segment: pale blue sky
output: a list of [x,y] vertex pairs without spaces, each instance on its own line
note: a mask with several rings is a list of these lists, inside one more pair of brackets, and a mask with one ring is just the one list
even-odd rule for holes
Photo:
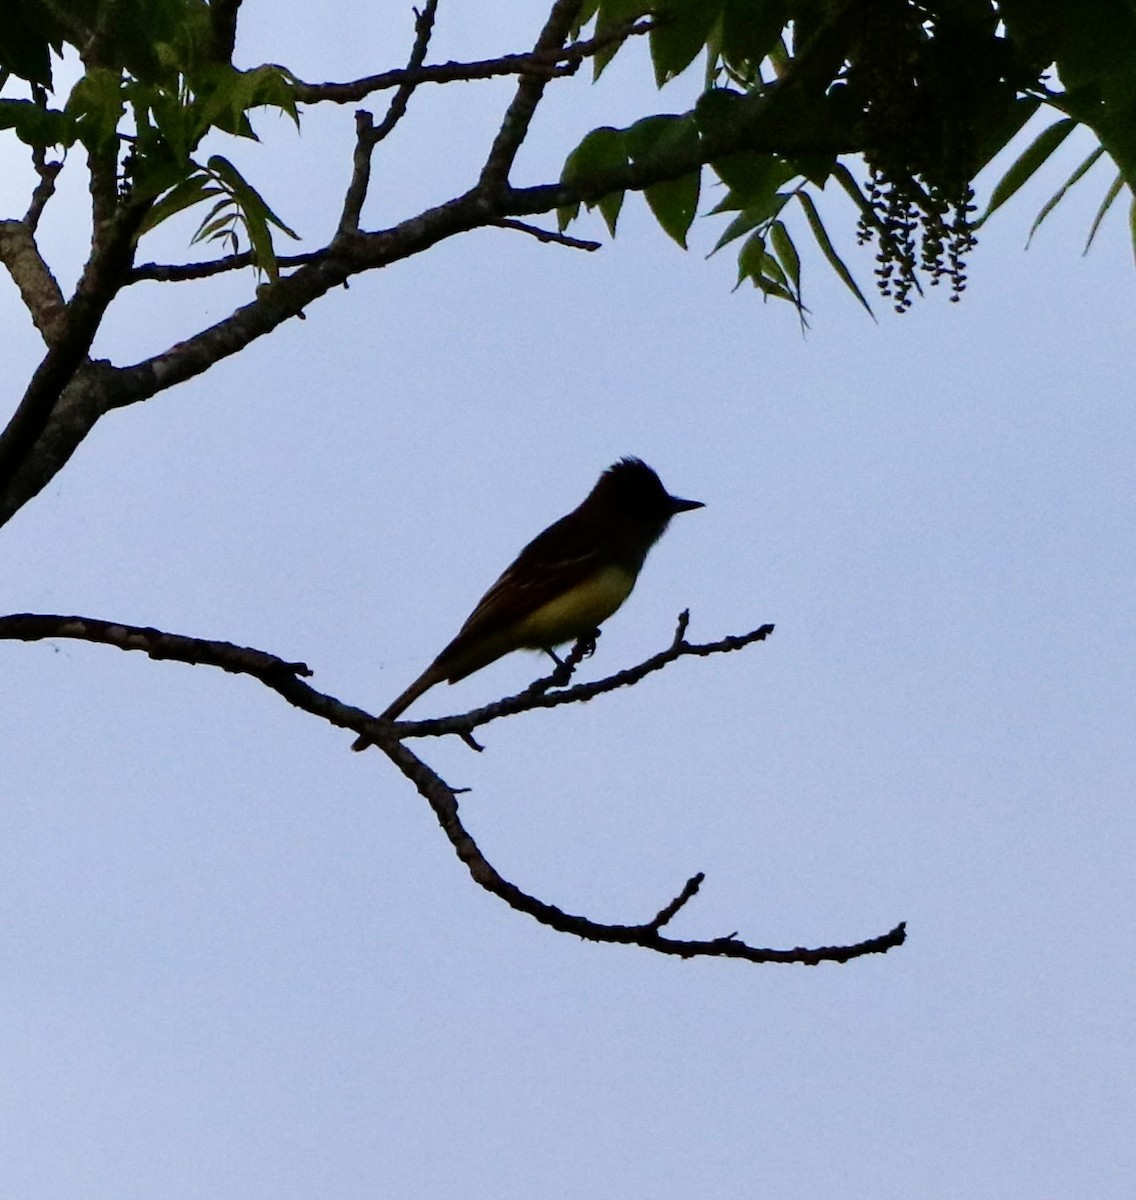
[[[873,325],[819,262],[807,263],[813,331],[802,337],[793,311],[732,288],[729,255],[702,262],[719,226],[703,221],[684,256],[629,199],[619,240],[590,256],[501,232],[472,234],[329,296],[298,321],[187,386],[107,418],[65,472],[2,532],[4,610],[77,612],[251,644],[312,665],[316,687],[378,710],[424,666],[523,542],[579,501],[607,464],[631,452],[707,508],[675,521],[586,669],[598,676],[657,650],[686,606],[700,640],[775,622],[772,639],[742,654],[677,665],[631,692],[491,727],[481,757],[455,743],[422,748],[462,796],[467,824],[504,875],[563,909],[628,923],[652,915],[696,869],[708,880],[674,930],[780,946],[853,941],[909,921],[909,943],[886,956],[814,969],[669,959],[554,935],[474,887],[420,800],[377,754],[348,754],[349,736],[307,719],[252,682],[81,644],[5,645],[0,780],[0,1192],[22,1200],[367,1197],[923,1200],[1130,1197],[1134,1162],[1133,765],[1134,276],[1119,212],[1086,260],[1079,247],[1106,179],[1096,180],[1022,253],[1032,213],[1062,178],[1057,167],[985,231],[961,306],[937,296]],[[467,187],[509,85],[426,90],[376,165],[375,225]],[[404,58],[405,12],[348,34],[356,5],[247,5],[240,61],[283,60],[311,80],[367,73]],[[352,114],[346,109],[293,130],[271,119],[241,162],[290,224],[318,239],[347,166]],[[639,60],[592,90],[582,78],[555,90],[518,175],[544,182],[586,129],[685,103],[646,92]],[[227,314],[251,283],[139,287],[110,322],[97,352],[127,363]],[[442,1],[435,59],[520,48],[541,9]],[[538,663],[516,655],[415,707],[437,714],[524,686]],[[7,288],[0,336],[13,398],[39,349]],[[46,233],[60,251],[79,246],[81,188],[54,204]],[[190,222],[155,241],[154,256],[180,254]]]

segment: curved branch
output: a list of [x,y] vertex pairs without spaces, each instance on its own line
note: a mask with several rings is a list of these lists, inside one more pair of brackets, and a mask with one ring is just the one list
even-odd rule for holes
[[696,893],[704,878],[700,873],[688,880],[681,893],[648,922],[636,925],[605,924],[565,912],[534,897],[502,877],[489,862],[460,820],[456,794],[439,776],[400,742],[388,743],[382,748],[429,804],[453,848],[475,882],[516,909],[557,930],[592,941],[636,946],[685,959],[699,957],[727,957],[758,963],[776,962],[815,965],[827,961],[842,963],[867,954],[884,953],[904,943],[907,934],[904,921],[886,933],[851,945],[782,949],[756,947],[738,939],[735,933],[709,940],[684,940],[664,936],[659,931]]
[[[606,924],[565,912],[521,890],[498,873],[461,822],[455,790],[397,739],[395,723],[381,722],[302,682],[312,672],[303,662],[290,662],[257,649],[85,617],[38,614],[14,614],[0,617],[0,640],[78,639],[143,652],[153,659],[214,666],[229,672],[253,677],[300,709],[340,727],[368,734],[430,805],[448,839],[476,882],[510,906],[555,929],[594,941],[637,946],[678,957],[729,957],[757,963],[774,962],[814,965],[824,961],[845,962],[861,955],[886,952],[905,941],[904,922],[887,933],[852,945],[807,948],[775,949],[751,946],[731,934],[708,940],[684,940],[665,937],[659,932],[696,895],[705,877],[699,872],[651,920],[635,925]],[[741,637],[703,646],[690,646],[681,640],[686,624],[684,613],[671,649],[631,670],[642,679],[662,656],[669,662],[685,654],[703,655],[740,648],[764,637],[770,626]]]

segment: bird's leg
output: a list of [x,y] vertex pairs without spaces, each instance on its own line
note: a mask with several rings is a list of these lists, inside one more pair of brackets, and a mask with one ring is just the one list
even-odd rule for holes
[[580,662],[594,653],[600,632],[597,628],[587,635],[578,638],[567,655],[562,661],[551,648],[545,647],[545,652],[556,662],[556,668],[552,674],[550,686],[563,687],[568,683]]
[[569,655],[569,662],[574,660],[574,664],[591,657],[595,653],[597,641],[601,633],[600,628],[595,628],[586,635],[578,639]]

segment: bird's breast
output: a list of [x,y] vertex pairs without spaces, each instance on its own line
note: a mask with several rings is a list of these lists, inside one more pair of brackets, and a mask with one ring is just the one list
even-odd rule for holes
[[536,648],[550,647],[572,640],[591,632],[616,611],[626,599],[634,586],[636,576],[625,569],[610,565],[535,610],[522,621],[518,630],[520,645]]

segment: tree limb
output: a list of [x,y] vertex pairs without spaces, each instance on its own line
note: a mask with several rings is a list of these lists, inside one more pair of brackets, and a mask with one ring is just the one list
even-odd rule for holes
[[[372,156],[376,145],[390,134],[405,114],[411,97],[418,84],[410,79],[400,84],[382,122],[375,128],[370,112],[356,112],[356,144],[353,156],[353,168],[338,228],[338,236],[357,232],[370,181]],[[410,56],[407,70],[412,71],[421,67],[426,55],[433,29],[438,0],[427,0],[423,11],[416,16],[415,39]]]
[[[903,922],[885,934],[850,945],[784,949],[754,947],[731,934],[708,940],[682,940],[663,936],[660,931],[696,895],[705,877],[700,872],[690,878],[678,894],[648,921],[632,925],[606,924],[568,913],[529,894],[498,874],[460,819],[455,791],[399,740],[406,732],[392,722],[379,722],[304,683],[302,677],[312,675],[305,663],[288,661],[262,651],[225,642],[193,638],[154,629],[77,616],[14,614],[0,617],[0,638],[31,641],[57,637],[83,640],[146,653],[150,658],[216,667],[255,678],[300,709],[336,725],[371,734],[378,745],[429,804],[450,843],[476,883],[517,910],[556,930],[597,942],[631,945],[682,958],[727,957],[757,963],[777,962],[816,965],[824,961],[843,962],[868,954],[884,953],[904,943],[906,932]],[[769,626],[742,637],[704,646],[689,646],[681,639],[687,623],[682,618],[667,661],[684,653],[707,654],[751,644]]]
[[680,958],[727,957],[758,963],[776,962],[815,965],[825,961],[842,962],[868,954],[884,953],[904,943],[906,935],[905,923],[901,923],[887,933],[852,945],[809,948],[776,949],[751,946],[731,934],[710,940],[681,940],[663,936],[659,930],[695,895],[704,877],[700,873],[689,879],[681,892],[650,921],[636,925],[605,924],[565,912],[526,893],[500,875],[484,855],[460,820],[458,800],[452,788],[401,742],[387,743],[381,748],[429,803],[453,848],[476,883],[517,910],[554,929],[592,941],[636,946]]
[[[241,253],[203,262],[179,264],[144,263],[133,268],[127,273],[126,284],[145,281],[172,282],[194,281],[254,266],[256,259],[250,250]],[[317,262],[326,257],[328,253],[326,249],[291,256],[283,255],[277,256],[276,260],[278,267],[292,267],[306,265]]]
[[17,287],[35,326],[48,346],[52,345],[61,334],[66,315],[66,303],[55,277],[40,253],[30,224],[26,219],[0,221],[0,260],[7,269]]
[[573,75],[582,63],[605,48],[634,36],[648,33],[654,25],[649,21],[631,21],[595,37],[570,44],[551,56],[538,59],[531,53],[510,54],[472,62],[449,61],[444,63],[391,70],[352,81],[314,84],[298,81],[293,84],[293,93],[298,103],[312,104],[326,102],[342,104],[355,103],[378,91],[414,84],[471,82],[525,73],[538,73],[550,78]]
[[[619,688],[635,685],[647,676],[684,657],[705,657],[713,654],[733,652],[767,639],[774,629],[773,625],[765,624],[745,634],[728,636],[713,643],[687,643],[685,633],[689,620],[689,610],[684,610],[679,617],[675,635],[669,647],[638,664],[601,679],[569,687],[564,686],[567,681],[559,670],[537,680],[521,692],[463,714],[418,721],[399,721],[394,723],[399,738],[447,736],[451,734],[462,735],[502,717],[535,710],[554,708],[566,704],[584,702]],[[374,726],[362,731],[368,734],[388,723],[375,721]]]
[[[523,74],[491,147],[479,180],[479,188],[484,194],[507,186],[508,177],[520,147],[526,136],[548,80],[546,75],[536,72]],[[553,58],[561,51],[580,9],[582,0],[556,0],[533,49],[532,57],[537,60]]]
[[30,452],[43,432],[62,393],[86,358],[107,308],[121,287],[132,258],[136,234],[148,205],[124,206],[96,232],[95,245],[62,321],[52,324],[52,338],[47,353],[34,374],[19,405],[0,437],[0,487],[8,481]]
[[542,243],[557,244],[584,251],[593,252],[602,248],[602,243],[573,237],[555,231],[551,231],[509,218],[501,218],[493,223],[498,227],[523,232],[535,238]]
[[[821,149],[838,152],[857,148],[852,130],[841,129],[823,104],[825,88],[841,64],[842,24],[855,18],[860,0],[846,0],[793,61],[778,83],[736,105],[734,114],[689,151],[637,163],[571,184],[560,183],[517,189],[502,181],[516,153],[518,132],[526,128],[544,87],[539,78],[522,78],[508,116],[495,138],[481,182],[465,194],[435,206],[388,229],[339,237],[328,247],[294,259],[300,264],[295,272],[259,289],[256,299],[209,328],[148,359],[98,378],[102,411],[135,403],[203,372],[300,313],[323,294],[360,272],[378,269],[421,252],[450,237],[504,220],[538,214],[621,190],[642,190],[654,184],[681,177],[720,157],[747,149],[789,154]],[[6,519],[49,481],[66,459],[58,453],[43,458],[38,471],[22,471],[18,490],[10,474],[0,470],[0,520]],[[51,394],[60,395],[62,370],[46,381],[37,374],[25,400],[36,415],[32,427],[51,420]],[[537,46],[555,59],[575,8],[568,0],[559,0]],[[165,268],[150,263],[143,277],[193,278],[236,268],[240,255],[216,263]],[[797,118],[791,105],[782,110],[778,98],[796,90],[814,91],[823,103],[807,120]],[[51,439],[57,451],[75,445],[69,433]],[[7,433],[0,437],[0,466],[11,444]],[[7,454],[9,463],[24,454],[35,439],[24,438],[20,455]],[[84,415],[94,411],[91,402],[83,403]],[[56,368],[64,361],[61,354],[52,361]],[[36,394],[44,403],[31,404]]]

